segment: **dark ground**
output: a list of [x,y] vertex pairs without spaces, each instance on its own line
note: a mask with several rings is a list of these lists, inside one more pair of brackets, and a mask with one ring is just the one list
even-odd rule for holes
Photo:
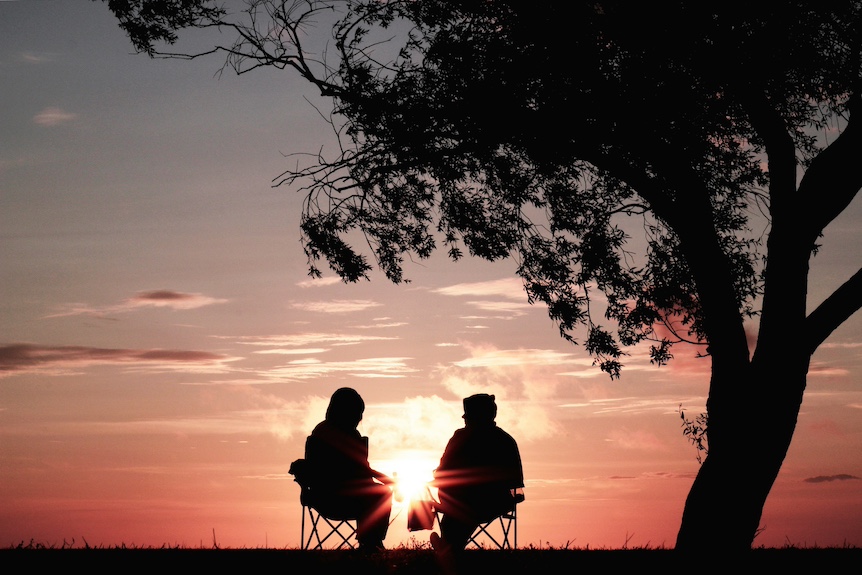
[[809,569],[819,573],[848,568],[855,571],[862,562],[862,548],[755,549],[742,555],[681,555],[672,550],[653,549],[616,550],[560,549],[474,550],[464,553],[455,571],[445,569],[431,549],[394,549],[366,556],[354,551],[316,551],[253,549],[58,549],[10,548],[0,550],[0,563],[17,571],[39,572],[43,569],[68,572],[84,569],[86,573],[123,572],[152,573],[157,570],[221,573],[268,573],[325,575],[334,574],[473,574],[482,575],[570,573],[642,573],[657,569],[664,573],[683,569],[693,573],[709,573],[738,568],[760,570],[796,572]]

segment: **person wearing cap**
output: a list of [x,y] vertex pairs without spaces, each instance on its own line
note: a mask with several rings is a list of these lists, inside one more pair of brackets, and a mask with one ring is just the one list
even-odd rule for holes
[[332,395],[323,421],[316,426],[306,441],[305,459],[309,467],[309,483],[315,507],[325,516],[335,518],[357,518],[357,539],[360,549],[368,551],[383,550],[383,540],[387,534],[392,503],[391,478],[371,468],[368,459],[368,438],[361,435],[357,428],[363,416],[365,405],[359,393],[351,388],[344,387],[337,390]]
[[517,502],[512,491],[524,487],[523,469],[519,450],[515,439],[496,424],[497,407],[494,395],[484,394],[471,395],[463,400],[465,426],[455,431],[448,443],[434,474],[434,485],[438,488],[439,510],[444,515],[440,521],[440,536],[433,532],[431,536],[433,548],[457,551],[465,549],[470,537],[478,526],[512,509]]

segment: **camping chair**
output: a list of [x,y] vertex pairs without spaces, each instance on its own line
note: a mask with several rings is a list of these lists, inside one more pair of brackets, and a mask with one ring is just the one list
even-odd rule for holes
[[[355,537],[357,527],[356,518],[322,513],[315,505],[312,491],[308,483],[306,464],[305,459],[298,459],[292,463],[289,471],[295,478],[301,489],[300,500],[302,507],[301,538],[301,550],[323,549],[328,541],[333,540],[329,546],[338,549],[347,548],[351,549],[356,548],[349,538]],[[308,523],[308,532],[305,528]]]
[[517,507],[519,503],[523,502],[525,497],[522,491],[518,490],[514,495],[512,508],[498,516],[480,524],[468,540],[468,546],[471,544],[477,548],[483,549],[482,539],[488,538],[497,549],[517,549]]
[[[475,548],[482,549],[486,548],[483,544],[485,539],[490,540],[496,549],[517,549],[517,505],[525,500],[524,492],[519,488],[513,495],[512,507],[496,517],[479,524],[466,543],[468,547],[472,544]],[[416,529],[428,529],[432,527],[434,519],[439,526],[443,512],[438,508],[434,508],[431,525],[420,525]],[[427,498],[431,499],[433,503],[438,503],[430,494]]]
[[[315,500],[308,464],[305,459],[298,459],[291,464],[289,471],[301,488],[300,499],[302,507],[301,540],[301,550],[330,548],[339,549],[356,549],[355,539],[358,526],[356,517],[336,512],[331,512],[329,508],[322,512],[320,502]],[[317,453],[321,445],[314,437],[310,436],[306,440],[306,453]],[[362,444],[367,455],[368,443],[368,437],[362,437]],[[308,523],[308,531],[305,530]],[[324,504],[324,508],[329,507]]]

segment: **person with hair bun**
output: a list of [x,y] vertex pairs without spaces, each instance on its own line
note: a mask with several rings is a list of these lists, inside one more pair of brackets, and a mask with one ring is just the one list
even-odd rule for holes
[[355,389],[345,387],[335,391],[331,397],[324,420],[316,426],[306,441],[305,458],[308,468],[308,483],[315,508],[325,516],[333,518],[355,518],[357,522],[357,539],[360,550],[375,551],[384,549],[383,541],[387,534],[392,503],[391,478],[371,468],[368,459],[368,438],[361,435],[357,428],[363,417],[365,406],[363,399]]

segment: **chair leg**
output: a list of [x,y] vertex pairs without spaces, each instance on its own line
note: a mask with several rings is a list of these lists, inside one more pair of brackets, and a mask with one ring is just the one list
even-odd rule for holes
[[[482,548],[477,538],[484,534],[494,545],[498,549],[512,549],[517,548],[517,522],[516,511],[513,510],[487,522],[480,524],[468,540],[468,546],[471,542],[476,548]],[[499,521],[500,529],[501,533],[500,540],[489,530],[496,521]]]
[[[330,529],[329,533],[320,542],[317,548],[322,548],[323,543],[327,541],[331,537],[337,535],[341,540],[335,549],[341,549],[345,547],[354,548],[353,544],[350,543],[349,538],[355,534],[355,528],[346,520],[332,520],[322,516],[318,517],[322,517]],[[342,527],[350,531],[347,535],[341,532]]]
[[[310,507],[303,507],[302,530],[302,535],[301,548],[304,550],[312,549],[312,540],[316,539],[317,541],[313,549],[320,549],[323,543],[320,538],[319,531],[319,525],[320,515],[315,515],[313,511]],[[306,512],[308,516],[310,530],[307,539],[305,535],[305,528]]]
[[[354,548],[354,546],[349,540],[356,532],[356,526],[348,520],[331,520],[317,512],[310,507],[304,506],[303,511],[301,529],[301,549],[306,550],[312,549],[317,550],[324,548],[324,544],[334,536],[341,538],[335,549]],[[329,529],[325,536],[321,537],[322,520]],[[306,537],[306,512],[308,516],[309,531]]]

